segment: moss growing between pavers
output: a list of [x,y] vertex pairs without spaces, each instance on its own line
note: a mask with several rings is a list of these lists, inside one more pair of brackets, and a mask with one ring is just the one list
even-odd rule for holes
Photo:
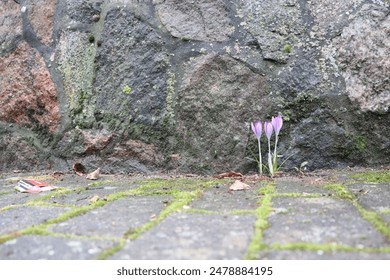
[[182,192],[174,194],[174,199],[171,204],[170,204],[163,210],[160,213],[156,218],[141,226],[135,229],[131,229],[125,237],[129,239],[133,240],[139,237],[144,232],[149,230],[159,223],[168,216],[172,213],[179,212],[177,211],[183,210],[183,206],[191,204],[193,200],[199,196],[199,190],[194,192]]
[[263,236],[264,232],[268,227],[267,219],[271,212],[272,200],[273,195],[275,192],[275,185],[269,184],[264,187],[259,190],[259,191],[262,196],[259,200],[260,207],[255,210],[256,216],[256,221],[254,227],[254,233],[251,242],[248,247],[245,258],[248,259],[256,259],[259,252],[267,247],[263,241],[264,237]]
[[36,201],[32,200],[34,201],[29,201],[22,205],[20,206],[32,206],[36,207],[45,206],[53,207],[66,208],[73,208],[76,206],[67,204],[52,203],[43,201]]
[[237,215],[241,215],[252,214],[256,215],[256,210],[249,210],[237,209],[239,210],[234,210],[224,213],[220,213],[222,214]]
[[390,228],[388,224],[381,218],[379,214],[373,211],[369,211],[357,202],[356,198],[351,191],[346,189],[344,185],[338,184],[331,184],[329,185],[325,185],[324,188],[334,191],[336,196],[342,199],[348,200],[357,208],[359,212],[362,217],[373,225],[375,229],[387,237],[390,242]]
[[43,224],[47,226],[59,223],[67,220],[84,214],[99,207],[101,207],[108,203],[105,201],[100,200],[90,205],[82,206],[81,206],[71,210],[55,218],[51,219],[50,219]]
[[16,238],[23,235],[18,232],[14,232],[14,233],[7,234],[0,236],[0,244],[2,244],[8,241]]
[[19,232],[22,235],[33,235],[48,236],[52,234],[46,230],[46,228],[47,226],[43,224],[39,225],[35,225],[24,229]]
[[277,197],[296,197],[313,198],[320,198],[324,196],[322,194],[318,194],[300,193],[276,193],[272,196]]
[[329,184],[327,185],[326,185],[322,188],[333,191],[336,196],[342,199],[351,200],[357,199],[356,198],[352,192],[346,189],[343,185],[339,184]]
[[144,180],[139,182],[140,188],[138,189],[148,192],[152,190],[156,191],[158,190],[171,191],[175,190],[186,191],[191,191],[199,189],[206,189],[216,185],[220,185],[231,182],[233,181],[229,179],[223,180],[210,179],[188,178],[174,178],[172,179],[152,179]]
[[105,250],[97,256],[96,260],[104,260],[108,258],[114,254],[122,249],[126,244],[126,239],[121,239],[119,242],[119,244],[115,246]]
[[[171,193],[174,198],[172,202],[163,210],[160,213],[157,217],[153,219],[139,227],[135,228],[129,228],[125,234],[123,238],[133,240],[137,238],[145,232],[150,230],[162,221],[167,217],[172,214],[179,211],[183,211],[183,206],[191,204],[193,200],[199,197],[201,190],[190,192],[177,192]],[[125,244],[126,243],[122,242],[114,247],[108,249],[98,256],[98,259],[106,259],[108,258],[117,252],[122,249]]]
[[[72,193],[79,193],[100,186],[112,183],[111,180],[98,181],[85,186],[69,189],[61,187],[45,195],[33,199],[23,204],[3,207],[0,212],[27,205],[36,207],[45,206],[72,207],[73,209],[55,218],[50,219],[41,224],[23,229],[16,233],[0,236],[0,244],[20,236],[27,235],[46,235],[70,238],[84,238],[81,236],[70,236],[51,232],[46,229],[50,226],[87,213],[90,211],[103,206],[111,202],[131,196],[151,196],[171,195],[174,199],[156,218],[138,228],[133,230],[129,230],[127,238],[134,239],[146,231],[149,230],[159,223],[169,215],[180,210],[184,211],[183,206],[191,204],[193,200],[201,197],[202,190],[213,186],[231,182],[230,178],[226,180],[205,179],[183,178],[175,178],[171,179],[160,179],[138,180],[132,183],[139,184],[138,188],[117,192],[109,195],[103,200],[99,200],[89,205],[84,206],[62,205],[46,202],[49,200],[58,197],[62,197]],[[103,252],[98,258],[101,259],[107,258],[124,246],[124,239],[116,239],[120,244]],[[101,241],[102,237],[87,237],[88,239],[95,238]]]
[[352,178],[357,180],[360,181],[368,183],[386,183],[390,182],[390,170],[385,170],[383,171],[371,171],[359,173],[352,175]]
[[96,187],[109,184],[111,184],[114,182],[111,180],[103,180],[101,181],[97,181],[89,184],[84,188],[89,189]]
[[3,195],[13,193],[13,191],[0,191],[0,195]]
[[323,244],[303,243],[299,242],[295,243],[284,244],[274,243],[270,245],[269,249],[274,250],[292,250],[311,251],[315,251],[332,252],[336,251],[351,252],[355,252],[378,253],[390,253],[390,248],[359,248],[341,245],[336,244],[332,243],[328,244]]
[[390,208],[386,209],[382,210],[381,209],[380,214],[385,214],[383,215],[390,214]]
[[329,252],[338,250],[340,251],[344,251],[355,252],[359,249],[353,247],[345,246],[340,245],[332,243],[330,244],[316,244],[310,243],[296,242],[298,243],[294,243],[284,244],[274,243],[270,245],[270,249],[275,250],[293,250],[314,251],[320,251]]
[[252,214],[256,215],[256,210],[249,210],[239,209],[226,212],[216,211],[206,210],[202,209],[190,208],[191,209],[187,209],[183,212],[196,214],[215,215],[219,215],[217,214],[224,215],[243,215]]
[[40,202],[49,200],[53,198],[60,197],[64,196],[75,191],[75,190],[63,188],[58,188],[43,196],[37,197],[29,201],[31,203],[36,202]]
[[390,241],[390,228],[388,224],[381,218],[379,214],[373,211],[370,211],[366,209],[361,205],[357,202],[355,202],[357,201],[353,202],[354,206],[356,207],[363,218],[368,221],[381,233],[386,236],[389,241]]
[[[199,214],[212,215],[218,214],[221,214],[221,212],[208,210],[201,209],[197,209],[189,208],[191,209],[187,209],[183,212],[195,214]],[[222,213],[225,214],[227,213]]]
[[17,204],[19,205],[14,205],[6,206],[2,208],[0,208],[0,212],[2,212],[16,208],[24,206],[23,204]]

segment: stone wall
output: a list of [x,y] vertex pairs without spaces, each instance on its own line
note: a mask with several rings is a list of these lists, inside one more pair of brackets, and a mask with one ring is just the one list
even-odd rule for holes
[[[289,170],[308,160],[309,169],[367,165],[390,164],[390,2],[385,0],[271,0],[88,0],[0,0],[0,171],[50,169],[67,170],[78,160],[91,169],[100,167],[103,172],[145,172],[162,169],[209,174],[231,170],[246,172],[257,169],[254,157],[258,145],[250,129],[250,121],[269,119],[280,112],[285,121],[280,135],[279,154],[285,159],[284,168]],[[263,148],[266,153],[265,137]]]

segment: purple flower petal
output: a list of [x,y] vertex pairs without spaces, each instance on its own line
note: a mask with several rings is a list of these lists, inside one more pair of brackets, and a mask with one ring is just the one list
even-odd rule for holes
[[266,136],[267,136],[267,137],[269,141],[272,135],[273,130],[273,126],[271,122],[265,122],[264,124],[264,128]]
[[283,124],[283,120],[281,115],[276,116],[278,117],[272,117],[272,121],[271,121],[275,131],[275,134],[278,135],[281,129]]
[[261,138],[262,132],[262,123],[261,121],[257,121],[259,122],[251,123],[251,127],[253,132],[259,140]]

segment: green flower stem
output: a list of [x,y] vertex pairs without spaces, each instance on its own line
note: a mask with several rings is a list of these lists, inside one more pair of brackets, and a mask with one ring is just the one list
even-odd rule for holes
[[259,164],[260,176],[264,175],[263,174],[262,167],[262,162],[261,149],[260,138],[258,138],[258,144],[259,160]]
[[272,177],[274,172],[272,164],[271,147],[270,144],[270,139],[268,139],[268,165],[270,174]]

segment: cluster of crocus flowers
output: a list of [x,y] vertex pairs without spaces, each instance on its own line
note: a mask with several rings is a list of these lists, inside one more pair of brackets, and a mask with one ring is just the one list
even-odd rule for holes
[[[262,123],[261,120],[250,124],[253,132],[256,136],[258,140],[259,162],[259,167],[260,175],[264,174],[263,173],[262,166],[263,166],[262,162],[261,149],[261,139],[263,128],[268,141],[268,169],[271,177],[277,169],[277,150],[278,136],[283,124],[283,120],[281,115],[276,116],[272,118],[270,122],[266,122]],[[271,152],[271,137],[273,132],[275,132],[275,143],[273,155]]]

